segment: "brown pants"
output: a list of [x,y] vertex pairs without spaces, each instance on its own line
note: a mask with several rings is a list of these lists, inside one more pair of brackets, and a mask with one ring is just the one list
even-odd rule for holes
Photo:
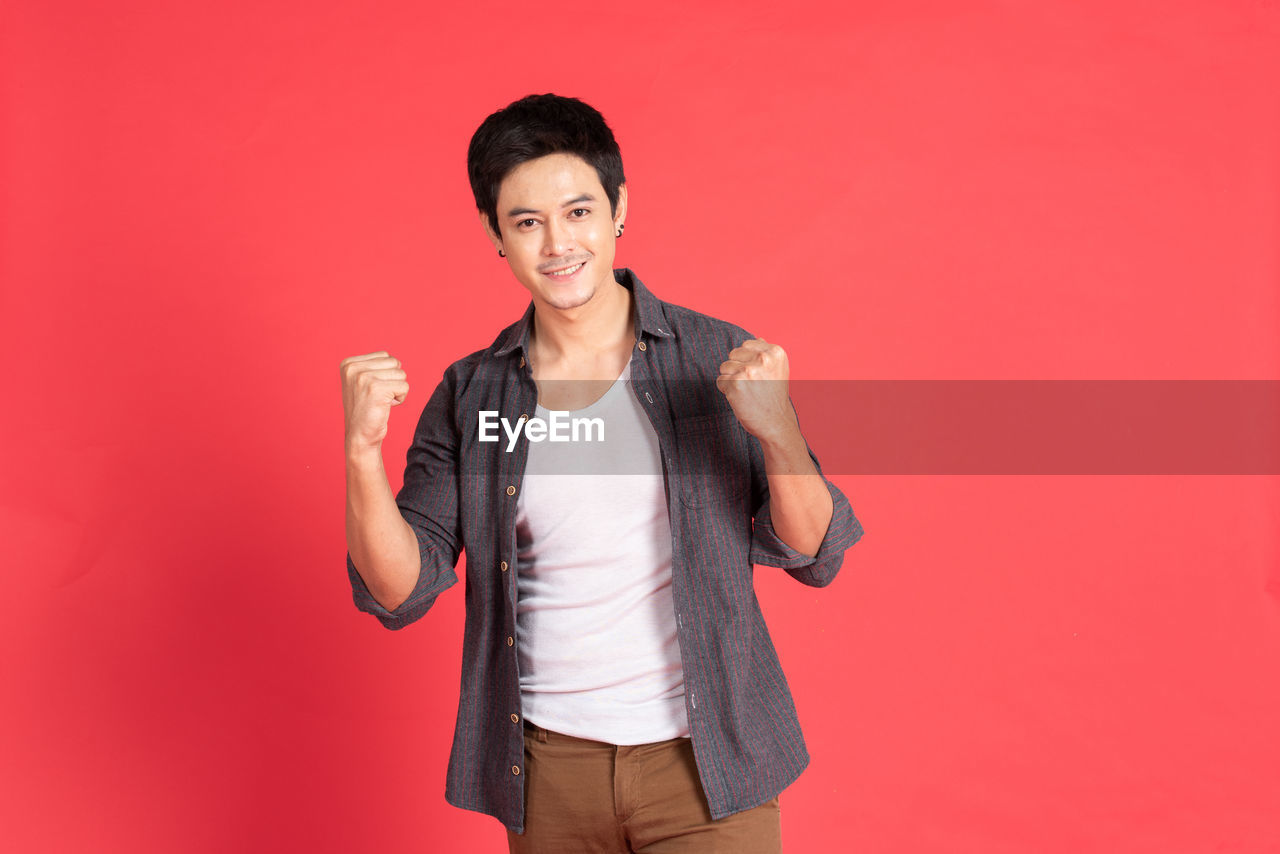
[[511,854],[573,854],[587,852],[606,854],[719,854],[779,854],[781,850],[779,798],[719,820],[712,820],[696,769],[691,741],[687,737],[628,747],[568,736],[525,722],[525,834],[508,833]]

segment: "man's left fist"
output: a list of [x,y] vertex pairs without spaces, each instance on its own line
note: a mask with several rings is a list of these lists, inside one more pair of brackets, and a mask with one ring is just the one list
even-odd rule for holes
[[781,442],[788,432],[798,429],[798,421],[788,395],[789,364],[787,354],[783,349],[760,338],[748,340],[730,352],[726,361],[721,363],[716,381],[717,388],[723,393],[743,428],[763,443]]

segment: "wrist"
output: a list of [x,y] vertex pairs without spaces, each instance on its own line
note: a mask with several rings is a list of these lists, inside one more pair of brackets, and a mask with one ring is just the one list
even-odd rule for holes
[[766,474],[770,475],[783,474],[815,474],[816,470],[809,455],[806,442],[797,429],[761,441],[761,447],[764,459]]
[[761,436],[757,437],[766,455],[786,455],[795,453],[797,448],[805,448],[805,443],[797,424],[791,423]]
[[348,468],[357,471],[376,471],[383,467],[382,449],[380,445],[370,445],[347,441],[345,448],[345,455]]

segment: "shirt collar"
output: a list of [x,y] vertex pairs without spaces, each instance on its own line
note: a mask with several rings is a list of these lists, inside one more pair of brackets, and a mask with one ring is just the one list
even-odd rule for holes
[[[635,304],[637,321],[636,338],[640,341],[643,334],[661,338],[676,338],[665,313],[662,302],[650,292],[629,268],[620,268],[613,271],[615,279],[618,283],[632,291]],[[535,311],[535,303],[531,300],[522,318],[503,333],[495,343],[494,357],[505,356],[517,348],[527,353],[528,335]]]

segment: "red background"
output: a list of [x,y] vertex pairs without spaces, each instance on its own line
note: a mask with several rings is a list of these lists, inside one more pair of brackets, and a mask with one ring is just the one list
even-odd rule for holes
[[[632,204],[618,257],[663,298],[731,320],[788,349],[794,377],[833,379],[1277,379],[1280,258],[1280,5],[1273,0],[1116,3],[832,3],[382,4],[283,2],[90,4],[28,0],[0,11],[0,351],[3,373],[0,821],[7,851],[503,851],[506,834],[494,819],[447,806],[442,790],[456,704],[463,598],[459,583],[413,628],[393,635],[353,608],[345,572],[339,359],[381,348],[402,358],[414,389],[386,444],[396,481],[416,415],[447,363],[487,344],[529,301],[482,235],[464,174],[465,143],[484,115],[531,91],[577,95],[602,110],[620,138]],[[1280,852],[1280,601],[1276,476],[836,476],[868,530],[831,588],[815,591],[763,567],[756,579],[814,759],[781,800],[788,852]]]

